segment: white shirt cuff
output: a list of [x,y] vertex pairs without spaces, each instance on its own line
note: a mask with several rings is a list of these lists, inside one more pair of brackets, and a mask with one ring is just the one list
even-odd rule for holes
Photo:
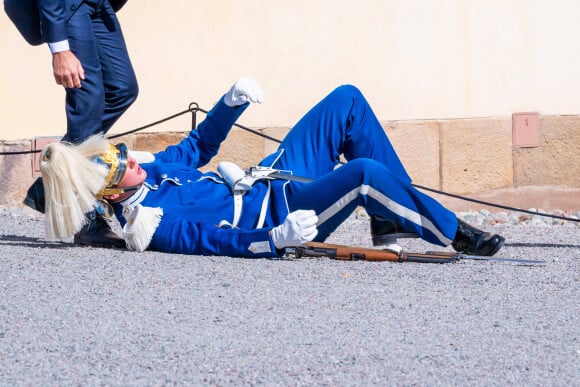
[[61,41],[52,43],[48,43],[48,45],[52,54],[65,51],[69,51],[70,49],[68,40],[65,40]]

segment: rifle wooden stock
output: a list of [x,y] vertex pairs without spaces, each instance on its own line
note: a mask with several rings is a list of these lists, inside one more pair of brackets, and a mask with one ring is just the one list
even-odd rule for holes
[[441,254],[435,253],[425,253],[427,254],[405,252],[397,253],[392,251],[342,245],[315,242],[311,242],[294,249],[294,253],[298,258],[303,257],[327,257],[332,259],[353,261],[354,260],[377,261],[406,262],[433,263],[447,263],[457,261],[458,254],[446,253]]

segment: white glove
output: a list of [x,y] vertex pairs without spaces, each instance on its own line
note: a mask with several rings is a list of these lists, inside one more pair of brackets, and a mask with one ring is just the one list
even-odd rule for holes
[[243,77],[236,82],[225,95],[224,100],[225,104],[231,107],[242,105],[247,102],[260,103],[264,102],[264,92],[255,80],[245,77]]
[[299,246],[314,239],[318,233],[317,226],[318,218],[314,210],[298,210],[289,214],[285,220],[284,223],[276,227],[271,230],[271,236],[274,244],[277,249],[282,249],[291,246]]

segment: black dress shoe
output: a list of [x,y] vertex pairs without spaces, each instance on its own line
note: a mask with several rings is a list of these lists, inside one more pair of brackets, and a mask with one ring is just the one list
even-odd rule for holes
[[390,220],[374,215],[371,216],[370,225],[373,246],[380,246],[396,244],[398,238],[416,238],[419,236],[415,233],[404,230],[402,226]]
[[92,219],[89,215],[90,220],[78,233],[74,235],[74,243],[76,244],[95,247],[114,248],[126,248],[126,242],[113,231],[105,219],[98,215],[92,215]]
[[486,232],[478,229],[470,225],[463,221],[458,219],[458,226],[455,238],[452,244],[453,248],[457,251],[472,255],[489,256],[493,256],[502,246],[505,240],[506,239],[499,235]]
[[31,186],[28,190],[25,198],[22,203],[33,209],[42,213],[45,213],[45,193],[43,183],[40,176]]

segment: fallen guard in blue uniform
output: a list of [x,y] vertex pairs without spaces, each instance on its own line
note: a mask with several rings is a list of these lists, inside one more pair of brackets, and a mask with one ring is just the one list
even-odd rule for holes
[[[203,122],[179,143],[155,154],[132,153],[122,144],[113,145],[97,135],[78,145],[59,143],[48,144],[41,156],[41,167],[46,194],[46,228],[48,238],[61,238],[75,233],[85,222],[84,213],[96,207],[114,213],[123,228],[123,235],[129,249],[139,251],[149,249],[172,253],[233,256],[257,258],[282,256],[285,247],[298,246],[310,241],[323,241],[360,205],[371,215],[371,232],[375,246],[391,243],[400,235],[415,235],[431,243],[442,246],[452,245],[456,250],[476,255],[494,255],[501,247],[505,238],[477,229],[458,219],[455,214],[411,185],[411,180],[367,101],[356,87],[348,85],[338,87],[317,104],[292,128],[275,153],[266,157],[254,168],[243,170],[231,163],[221,163],[218,172],[203,173],[198,170],[213,158],[235,122],[252,102],[262,103],[265,94],[256,82],[242,77],[215,105]],[[309,182],[302,179],[284,178],[285,174],[313,179]],[[339,167],[341,154],[348,161]]]

